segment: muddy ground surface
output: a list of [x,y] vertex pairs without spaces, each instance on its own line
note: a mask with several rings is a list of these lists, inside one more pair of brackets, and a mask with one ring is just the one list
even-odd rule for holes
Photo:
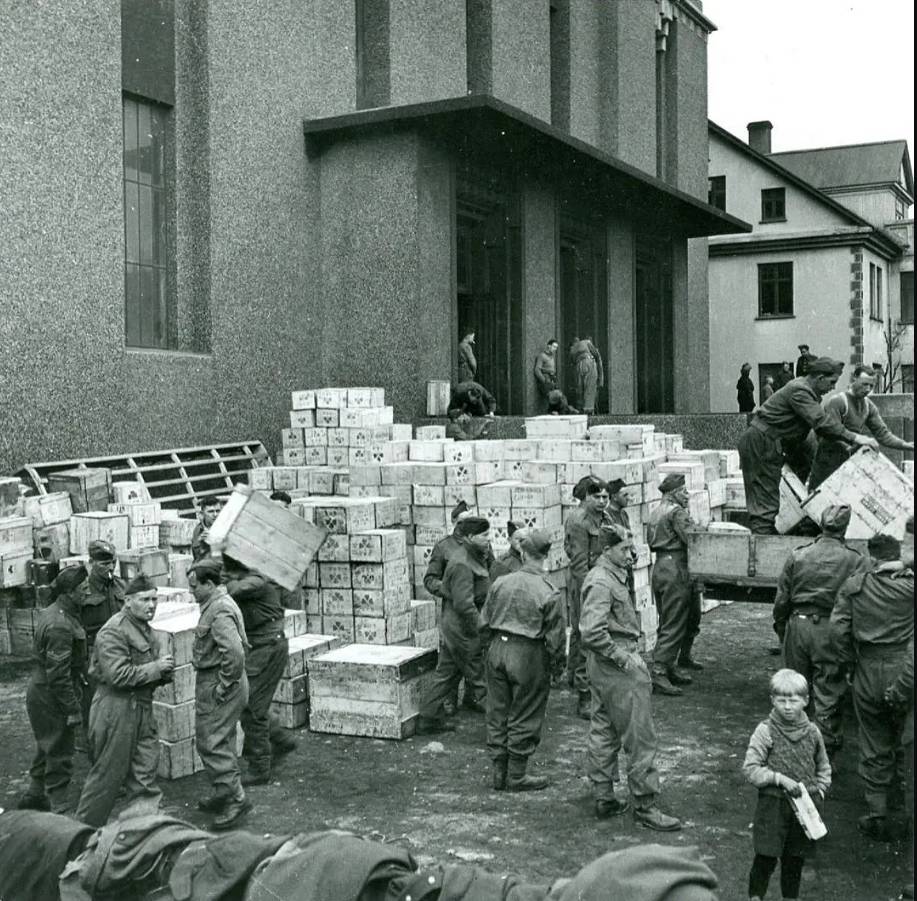
[[[604,852],[643,842],[696,846],[721,880],[721,899],[744,899],[752,851],[750,827],[756,792],[742,780],[740,767],[748,739],[756,724],[769,713],[767,682],[780,660],[768,652],[775,642],[768,605],[736,602],[705,614],[696,656],[707,665],[683,698],[654,697],[654,712],[659,738],[658,762],[663,778],[662,808],[685,819],[683,832],[661,835],[636,826],[629,815],[600,823],[593,818],[585,751],[586,723],[573,716],[574,696],[566,688],[552,691],[542,744],[533,760],[532,771],[554,780],[549,790],[525,795],[491,791],[482,717],[462,712],[456,734],[395,742],[299,732],[299,748],[280,764],[273,784],[249,790],[255,805],[246,827],[257,832],[293,832],[335,827],[407,846],[421,863],[466,861],[498,873],[516,872],[536,882],[570,874]],[[879,901],[896,898],[908,876],[906,843],[876,843],[860,836],[854,826],[861,809],[861,788],[855,772],[855,723],[851,709],[847,719],[848,740],[825,811],[830,834],[820,843],[817,859],[806,866],[801,897],[826,901]],[[33,745],[23,703],[29,665],[23,661],[0,664],[0,806],[12,806],[25,785]],[[203,826],[207,818],[195,810],[195,800],[208,792],[203,774],[163,784],[168,811]],[[780,897],[776,873],[768,897]],[[78,776],[86,770],[85,758],[77,756]]]

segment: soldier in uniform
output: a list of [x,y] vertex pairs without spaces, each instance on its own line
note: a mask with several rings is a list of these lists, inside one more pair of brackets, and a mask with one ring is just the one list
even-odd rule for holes
[[[80,621],[85,631],[87,659],[91,659],[96,636],[103,625],[123,607],[125,592],[125,582],[115,574],[116,554],[114,546],[107,541],[93,540],[88,547],[89,561],[88,577],[77,589],[79,596],[78,602]],[[90,671],[87,685],[81,700],[84,729],[88,730],[90,707],[95,688],[95,679]]]
[[577,692],[576,714],[583,719],[589,719],[591,698],[586,672],[585,660],[580,644],[580,621],[581,587],[586,575],[597,560],[601,552],[600,534],[602,525],[607,522],[606,511],[609,498],[606,482],[590,475],[574,488],[574,496],[581,492],[580,505],[572,510],[564,526],[564,549],[569,559],[568,578],[568,623],[571,629],[568,677],[571,685]]
[[683,694],[679,686],[692,683],[692,678],[678,671],[677,666],[687,669],[701,670],[703,666],[692,659],[691,651],[700,626],[700,600],[691,583],[687,567],[687,532],[699,528],[692,520],[686,509],[689,497],[683,475],[673,473],[666,476],[660,486],[663,498],[650,515],[647,527],[647,542],[656,556],[652,572],[651,584],[658,613],[658,630],[653,662],[653,681],[655,692],[667,695]]
[[822,535],[812,543],[796,549],[787,559],[779,578],[773,614],[774,628],[782,642],[785,665],[806,677],[810,687],[810,714],[821,733],[829,755],[835,754],[842,745],[842,703],[846,688],[845,670],[839,663],[830,636],[829,620],[839,589],[849,577],[868,568],[868,560],[844,543],[844,534],[850,519],[850,507],[844,505],[827,507],[821,518]]
[[212,829],[224,830],[236,827],[252,807],[244,791],[236,748],[236,728],[249,700],[249,687],[244,664],[248,645],[242,612],[221,582],[221,561],[209,558],[195,562],[189,570],[189,586],[200,607],[200,618],[195,634],[191,660],[196,672],[195,726],[197,750],[212,786],[212,795],[198,803],[199,810],[215,814]]
[[509,551],[493,562],[489,568],[491,583],[502,576],[515,572],[522,568],[523,563],[520,543],[527,531],[519,522],[507,521],[507,532],[510,543]]
[[172,655],[159,655],[150,625],[156,610],[156,587],[146,575],[139,575],[126,587],[124,608],[113,616],[99,631],[91,659],[91,672],[98,682],[90,713],[88,740],[93,762],[83,787],[76,813],[76,819],[96,827],[105,825],[123,785],[129,806],[135,804],[146,812],[156,812],[162,795],[156,783],[159,758],[158,734],[153,716],[152,703],[154,689],[170,678],[175,666]]
[[564,668],[566,638],[559,593],[546,579],[542,566],[552,543],[548,532],[526,529],[520,544],[522,567],[492,584],[481,613],[483,642],[488,646],[485,665],[487,692],[487,742],[493,763],[493,787],[497,790],[525,791],[545,789],[548,780],[527,775],[527,763],[540,742],[552,674],[559,674]]
[[485,691],[482,670],[482,656],[478,612],[483,605],[490,586],[488,567],[490,521],[480,517],[469,516],[459,520],[454,532],[460,543],[459,549],[450,557],[442,581],[443,606],[440,626],[442,642],[436,671],[421,701],[417,729],[419,735],[455,731],[455,726],[446,720],[443,702],[453,695],[460,679],[464,677],[466,687],[462,705],[475,712],[483,712]]
[[895,771],[896,754],[901,745],[905,724],[905,712],[888,705],[885,695],[911,660],[914,625],[914,572],[908,568],[896,571],[882,570],[882,563],[900,560],[900,543],[891,536],[880,534],[869,539],[868,549],[872,564],[869,571],[851,576],[841,588],[830,619],[831,634],[841,663],[856,664],[853,686],[854,704],[859,724],[859,773],[865,784],[866,813],[858,819],[860,831],[873,838],[885,838],[888,794]]
[[462,413],[466,413],[473,417],[493,417],[497,406],[495,397],[482,385],[476,381],[469,380],[458,383],[453,389],[448,410],[458,410]]
[[556,369],[556,358],[558,346],[557,338],[551,338],[547,343],[544,349],[536,357],[533,370],[537,389],[543,401],[547,402],[550,393],[558,387]]
[[209,530],[219,515],[222,505],[219,499],[214,497],[208,497],[203,500],[198,523],[192,535],[191,546],[192,555],[195,561],[210,556],[211,552],[209,541]]
[[270,714],[270,705],[286,666],[289,653],[289,643],[284,633],[284,609],[281,602],[281,588],[274,583],[230,557],[223,555],[223,585],[241,611],[250,650],[245,657],[245,670],[248,678],[249,692],[248,702],[241,714],[241,722],[245,735],[243,755],[249,761],[249,770],[242,779],[242,785],[261,785],[270,781],[273,759],[294,749],[296,743]]
[[811,362],[806,376],[791,380],[759,407],[750,424],[738,442],[750,529],[757,534],[776,534],[775,522],[779,509],[779,485],[784,462],[789,463],[803,481],[808,477],[815,448],[808,442],[811,429],[817,436],[877,448],[877,439],[848,430],[837,418],[827,413],[820,401],[821,397],[833,390],[843,367],[843,363],[824,357]]
[[458,346],[458,383],[474,380],[477,373],[477,363],[473,348],[475,340],[475,334],[473,330],[468,330],[464,334]]
[[622,479],[614,479],[607,484],[609,499],[609,503],[605,512],[609,521],[624,530],[625,537],[633,537],[629,515],[625,508],[628,504],[628,497],[625,484]]
[[600,531],[601,555],[584,580],[580,627],[587,658],[587,671],[593,698],[588,745],[590,777],[594,789],[596,817],[604,819],[624,813],[628,805],[616,800],[613,788],[618,766],[619,751],[623,747],[627,755],[627,776],[636,822],[657,831],[674,831],[682,828],[679,820],[662,812],[656,804],[661,782],[655,764],[657,745],[651,709],[652,683],[648,669],[637,649],[641,632],[640,621],[627,581],[631,544],[614,526],[606,525]]
[[589,415],[595,414],[597,390],[604,385],[604,373],[601,355],[589,337],[583,339],[575,338],[570,348],[570,357],[575,369],[576,377],[576,391],[577,403],[582,412]]
[[79,620],[79,596],[75,590],[88,574],[81,565],[62,570],[51,584],[52,603],[40,612],[34,638],[34,665],[26,696],[26,707],[37,748],[29,774],[31,784],[17,806],[21,809],[48,810],[63,814],[68,810],[67,791],[71,777],[75,729],[82,721],[80,700],[86,678],[87,662],[85,632]]

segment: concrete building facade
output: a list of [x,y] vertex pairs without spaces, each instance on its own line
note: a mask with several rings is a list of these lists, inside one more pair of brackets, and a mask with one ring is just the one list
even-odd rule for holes
[[424,381],[453,376],[460,329],[476,327],[482,381],[496,393],[503,413],[529,412],[536,406],[531,365],[544,341],[592,334],[607,361],[608,384],[599,406],[616,412],[705,410],[707,401],[706,235],[747,231],[745,223],[706,204],[706,39],[712,27],[695,0],[454,0],[433,4],[412,0],[206,3],[195,0],[77,0],[67,4],[18,3],[0,9],[0,100],[3,104],[0,257],[4,353],[0,358],[0,470],[39,460],[260,438],[273,447],[292,389],[338,383],[384,385],[400,420],[424,414]]
[[[766,375],[775,375],[784,361],[796,362],[799,344],[808,344],[815,355],[828,355],[852,365],[882,363],[896,391],[913,389],[901,378],[913,369],[913,345],[902,319],[907,320],[907,271],[913,280],[912,220],[894,220],[894,205],[877,207],[878,220],[866,219],[871,203],[846,201],[858,195],[851,191],[824,192],[792,170],[788,154],[770,154],[770,123],[751,123],[747,143],[710,122],[710,200],[729,212],[755,224],[752,234],[710,238],[710,408],[714,411],[737,410],[736,385],[742,363],[750,362],[758,398]],[[912,199],[912,181],[903,180],[894,193]],[[889,354],[888,337],[900,332],[899,338]],[[903,171],[901,156],[892,173]]]

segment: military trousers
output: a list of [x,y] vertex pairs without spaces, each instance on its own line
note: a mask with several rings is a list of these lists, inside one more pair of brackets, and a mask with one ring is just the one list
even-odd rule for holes
[[248,702],[242,712],[240,721],[245,734],[243,754],[254,767],[270,769],[272,754],[272,738],[283,740],[282,729],[269,712],[275,691],[287,664],[289,643],[285,635],[281,634],[273,640],[253,647],[246,655],[245,667],[249,688]]
[[196,671],[195,724],[196,748],[215,795],[233,800],[242,800],[245,795],[241,782],[241,773],[237,750],[237,726],[248,702],[249,688],[247,676],[243,670],[241,678],[222,700],[217,699],[216,690],[220,683],[217,668]]
[[745,491],[746,508],[748,513],[749,527],[755,534],[776,534],[775,520],[779,511],[779,486],[784,458],[779,441],[752,425],[742,435],[737,442]]
[[859,726],[859,756],[858,771],[864,783],[867,812],[874,816],[885,816],[887,812],[888,793],[895,779],[897,759],[901,753],[906,716],[905,712],[892,709],[884,703],[884,692],[898,677],[906,661],[908,652],[905,644],[888,647],[860,645],[853,687],[854,704]]
[[651,807],[660,789],[659,774],[655,766],[657,743],[651,709],[652,683],[648,670],[638,666],[627,672],[609,660],[590,651],[587,655],[587,671],[592,694],[592,712],[588,738],[589,776],[596,800],[609,800],[614,797],[613,784],[618,772],[618,757],[622,747],[627,756],[627,773],[628,787],[637,808]]
[[483,678],[483,666],[481,642],[476,626],[473,633],[468,623],[463,623],[454,611],[450,601],[445,600],[441,620],[441,643],[437,666],[420,705],[419,715],[426,719],[438,719],[444,716],[443,703],[446,699],[454,697],[459,682],[464,676],[466,696],[478,702],[483,701],[486,690]]
[[488,750],[493,760],[504,761],[510,758],[528,758],[539,745],[550,688],[550,667],[545,641],[497,632],[493,636],[487,651],[485,667],[487,699],[486,720]]
[[568,623],[570,630],[569,652],[567,666],[568,679],[571,686],[579,692],[588,692],[589,688],[584,651],[582,647],[580,631],[579,627],[582,601],[582,581],[571,573],[568,577]]
[[688,573],[686,552],[673,553],[661,551],[657,555],[652,571],[651,583],[658,615],[657,638],[653,659],[655,669],[664,670],[675,665],[680,653],[689,656],[695,638],[699,632],[700,622],[700,597],[694,590]]
[[66,795],[73,771],[74,727],[67,725],[67,714],[57,701],[48,685],[35,683],[34,679],[29,684],[26,697],[26,709],[37,747],[29,772],[31,784],[28,793],[36,797],[48,796],[52,812],[59,812],[66,809]]
[[598,383],[598,371],[596,361],[590,356],[583,355],[576,363],[576,377],[577,395],[580,411],[590,414],[595,412]]
[[847,686],[843,669],[839,663],[830,635],[829,612],[805,616],[791,615],[787,623],[783,646],[785,666],[796,671],[806,678],[810,686],[809,714],[821,732],[827,751],[834,751],[840,748],[843,742],[842,717],[842,705]]
[[132,692],[114,692],[101,684],[97,689],[92,704],[87,742],[93,762],[83,787],[76,814],[77,819],[96,827],[104,825],[112,811],[122,787],[126,790],[127,805],[141,812],[152,813],[158,809],[161,793],[156,783],[159,760],[158,736],[150,699],[140,699]]

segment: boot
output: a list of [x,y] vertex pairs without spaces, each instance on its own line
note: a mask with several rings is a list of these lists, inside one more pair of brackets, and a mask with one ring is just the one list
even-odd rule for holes
[[214,819],[212,826],[213,831],[222,831],[234,828],[243,820],[245,816],[252,808],[252,802],[244,796],[240,799],[234,799],[227,802],[223,809]]
[[663,671],[656,671],[652,673],[653,692],[664,695],[673,696],[680,696],[684,692],[679,688],[675,687],[670,680],[667,672]]
[[634,818],[637,823],[653,830],[667,832],[681,830],[681,821],[675,817],[665,814],[654,805],[643,808],[636,808],[634,811]]
[[452,723],[447,721],[445,717],[433,718],[425,717],[421,715],[417,720],[415,731],[416,735],[431,735],[456,731],[456,726]]
[[599,799],[595,801],[595,815],[597,819],[602,820],[607,819],[621,815],[628,810],[629,806],[628,802],[622,802],[614,798],[609,799]]
[[698,662],[691,657],[690,652],[686,653],[688,654],[682,653],[677,662],[677,666],[682,669],[697,671],[701,671],[704,669],[704,665]]
[[40,794],[31,789],[20,798],[17,804],[17,809],[41,811],[44,812],[50,811],[50,801],[44,793]]
[[271,737],[271,746],[272,756],[276,758],[290,753],[296,749],[297,743],[293,737],[285,733],[279,732]]
[[242,776],[241,781],[243,786],[261,785],[268,784],[271,778],[271,766],[269,761],[258,760],[250,762],[247,772]]
[[197,809],[202,812],[215,814],[220,812],[228,803],[229,799],[226,795],[220,794],[214,794],[206,798],[199,799],[197,802]]
[[577,699],[576,714],[580,719],[591,720],[591,691],[579,691]]
[[527,758],[510,758],[508,766],[506,785],[508,791],[535,791],[542,790],[548,786],[549,780],[544,778],[531,776],[526,774],[527,764]]
[[676,668],[673,666],[668,668],[667,673],[668,678],[671,683],[676,686],[689,685],[693,683],[693,677],[678,672]]
[[493,789],[497,791],[502,791],[506,789],[507,785],[507,774],[508,762],[506,758],[501,758],[492,762],[492,781]]

